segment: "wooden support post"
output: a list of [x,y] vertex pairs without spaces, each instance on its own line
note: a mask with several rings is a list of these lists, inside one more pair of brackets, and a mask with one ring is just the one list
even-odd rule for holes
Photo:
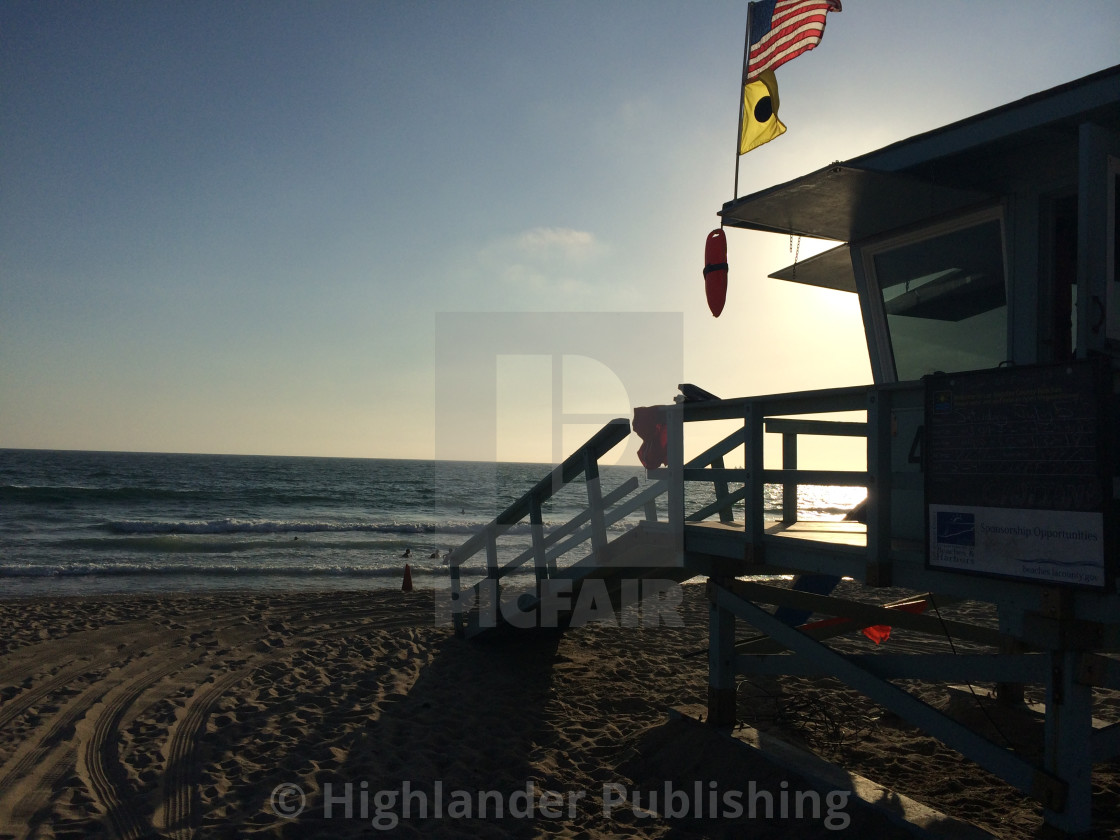
[[539,495],[533,494],[530,499],[530,517],[532,544],[534,560],[535,574],[539,594],[541,585],[548,577],[548,562],[543,527],[543,514]]
[[[785,481],[783,485],[783,523],[792,524],[797,521],[798,509],[798,486],[796,481]],[[796,433],[787,432],[782,434],[782,470],[796,470],[798,465],[798,442]]]
[[449,572],[450,578],[450,602],[454,631],[457,636],[462,636],[465,631],[465,619],[462,609],[462,595],[460,585],[460,569],[458,563],[450,566]]
[[763,477],[764,413],[761,408],[751,403],[747,403],[744,408],[744,467],[748,474],[749,492],[745,500],[746,561],[750,563],[763,563],[762,538],[765,530],[764,511],[765,486]]
[[[998,610],[1000,631],[1006,634],[1000,645],[1000,653],[1012,655],[1024,653],[1028,648],[1012,636],[1011,631],[1012,620],[1008,613],[1011,608],[1006,605],[999,605]],[[1006,707],[1018,707],[1023,705],[1025,701],[1025,685],[1020,682],[997,682],[995,689],[996,700],[998,705]]]
[[584,468],[591,523],[591,542],[597,558],[604,558],[607,542],[605,519],[598,466],[595,455],[589,451],[585,451],[585,463]]
[[1065,783],[1065,791],[1058,787],[1044,788],[1034,795],[1043,801],[1045,822],[1069,834],[1087,832],[1091,827],[1091,783],[1092,755],[1089,747],[1092,737],[1092,689],[1077,680],[1081,651],[1065,649],[1051,652],[1051,678],[1047,685],[1046,706],[1044,766],[1047,771]]
[[721,588],[718,579],[709,578],[707,585],[709,601],[709,676],[707,721],[714,726],[733,726],[736,720],[735,669],[736,662],[734,626],[735,616],[717,603],[717,592]]
[[492,526],[485,528],[485,545],[487,564],[487,576],[496,580],[499,576],[496,536],[494,529]]
[[487,567],[487,579],[491,584],[479,589],[479,608],[480,614],[485,614],[488,609],[493,615],[497,615],[500,573],[499,569],[495,531],[492,526],[485,529],[485,544]]
[[891,403],[888,390],[873,389],[869,390],[867,408],[868,417],[867,432],[868,501],[867,508],[867,558],[865,583],[869,586],[889,586],[891,582],[891,497],[892,493],[891,472]]
[[666,406],[668,483],[667,492],[668,519],[673,536],[682,551],[684,550],[684,478],[683,407],[679,405]]

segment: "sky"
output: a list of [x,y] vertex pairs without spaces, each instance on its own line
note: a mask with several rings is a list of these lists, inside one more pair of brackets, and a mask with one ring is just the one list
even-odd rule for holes
[[[630,415],[634,406],[670,402],[681,380],[729,397],[868,383],[871,379],[855,296],[766,279],[767,274],[830,244],[730,230],[728,307],[717,321],[706,310],[702,274],[704,240],[732,196],[745,2],[640,0],[540,2],[66,2],[0,1],[0,447],[410,458],[442,457],[545,461],[570,450],[601,417]],[[749,193],[1113,65],[1120,59],[1120,2],[850,0],[830,19],[821,45],[777,70],[786,134],[742,157],[738,193]],[[496,433],[457,435],[436,417],[474,398]],[[637,379],[619,373],[631,357],[645,360]]]

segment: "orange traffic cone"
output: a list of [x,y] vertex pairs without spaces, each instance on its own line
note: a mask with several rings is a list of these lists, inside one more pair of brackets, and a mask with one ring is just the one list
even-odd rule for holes
[[410,565],[406,563],[404,569],[404,575],[402,585],[402,592],[410,592],[413,590],[412,577]]

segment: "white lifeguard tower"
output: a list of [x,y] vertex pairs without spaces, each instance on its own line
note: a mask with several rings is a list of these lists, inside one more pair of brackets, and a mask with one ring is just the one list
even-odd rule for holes
[[[835,240],[837,247],[770,276],[858,295],[874,381],[871,385],[731,399],[689,401],[661,407],[668,434],[668,466],[649,473],[660,482],[643,492],[629,485],[606,497],[599,492],[597,459],[630,430],[623,420],[609,426],[450,558],[458,627],[468,636],[486,628],[460,588],[457,569],[465,558],[486,548],[489,573],[471,594],[475,605],[498,600],[501,577],[519,564],[532,561],[539,580],[598,581],[617,596],[631,577],[707,577],[711,609],[708,721],[721,726],[736,722],[735,678],[739,672],[825,674],[837,677],[1044,804],[1047,822],[1071,834],[1091,828],[1091,764],[1120,755],[1120,723],[1094,728],[1093,688],[1120,689],[1120,319],[1120,65],[725,204],[719,214],[725,227]],[[894,684],[906,680],[998,683],[1007,702],[1015,703],[1022,683],[1045,686],[1045,730],[1039,763],[997,745]],[[946,623],[912,608],[941,599],[988,601],[998,610],[998,628],[953,623],[953,635],[988,647],[984,654],[841,654],[824,642],[839,629],[889,625],[944,636]],[[861,486],[869,491],[860,516],[843,522],[805,522],[798,518],[797,490],[800,485]],[[899,603],[871,605],[755,579],[776,574],[854,579],[870,587],[903,587],[916,595]],[[807,470],[798,467],[798,439],[824,434],[866,439],[865,470]],[[588,479],[588,512],[549,536],[541,528],[541,504],[558,486],[582,475]],[[534,548],[500,567],[493,546],[504,528],[527,516],[534,525]],[[736,421],[732,435],[685,461],[689,432],[710,421]],[[788,621],[798,611],[845,619],[821,633]],[[641,509],[647,512],[641,525],[611,543],[606,526]],[[585,561],[557,570],[554,558],[581,539],[591,542]],[[685,487],[697,481],[714,488],[715,502],[689,510]],[[764,517],[765,486],[784,488],[780,522]],[[782,467],[765,469],[763,453],[767,434],[781,437]],[[736,645],[735,620],[747,621],[768,637],[760,643]],[[667,495],[668,521],[658,519],[654,497]],[[733,451],[742,454],[742,469],[723,468]],[[863,419],[832,420],[838,412],[860,412]]]
[[[798,657],[812,670],[837,676],[1045,804],[1047,821],[1071,833],[1090,828],[1091,763],[1120,754],[1120,725],[1092,728],[1092,687],[1120,688],[1120,604],[1116,579],[1120,566],[1120,434],[1120,275],[1117,270],[1120,209],[1120,67],[1116,67],[733,201],[721,208],[724,226],[836,240],[845,244],[771,276],[858,294],[875,385],[682,407],[678,426],[709,416],[744,416],[748,513],[742,536],[728,533],[734,526],[683,526],[686,563],[711,567],[713,604],[710,719],[728,721],[733,714],[732,679],[740,667],[780,669]],[[856,663],[775,619],[758,602],[835,611],[813,595],[763,593],[767,587],[732,580],[747,568],[848,575],[871,586],[889,585],[996,604],[999,614],[998,654],[947,658],[916,656]],[[900,690],[890,680],[906,678],[1046,685],[1045,759],[1037,766],[979,736]],[[795,468],[798,434],[866,434],[868,502],[862,522],[817,532],[797,521],[790,485],[848,483],[855,476],[812,475]],[[751,621],[796,657],[742,659],[732,640],[733,615]],[[865,430],[778,418],[862,407],[868,413]],[[784,522],[767,529],[758,500],[767,481],[787,487]],[[763,432],[783,434],[784,470],[760,470]],[[881,613],[883,624],[910,625]]]

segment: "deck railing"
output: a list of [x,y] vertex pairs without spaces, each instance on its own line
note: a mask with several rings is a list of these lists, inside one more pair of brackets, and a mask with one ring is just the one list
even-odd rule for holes
[[[558,559],[586,545],[586,563],[605,556],[611,526],[641,509],[647,522],[658,522],[658,498],[667,496],[669,526],[684,551],[685,525],[717,518],[725,527],[742,530],[742,541],[749,546],[760,546],[766,538],[765,485],[778,484],[783,488],[781,521],[788,525],[798,521],[798,489],[805,485],[864,487],[869,491],[862,519],[866,522],[866,582],[887,583],[890,578],[891,487],[897,480],[920,480],[920,474],[897,475],[891,468],[892,412],[896,406],[920,406],[914,388],[873,386],[860,387],[678,404],[663,407],[668,431],[668,468],[647,471],[650,478],[660,479],[642,490],[636,477],[605,494],[601,491],[599,460],[630,434],[629,422],[622,418],[608,423],[562,463],[448,556],[452,615],[456,628],[462,630],[465,612],[463,595],[472,590],[478,604],[497,594],[499,581],[531,561],[537,584],[556,575]],[[809,436],[865,437],[867,444],[867,468],[863,470],[802,469],[799,465],[799,438]],[[543,505],[564,488],[582,478],[587,492],[587,508],[545,533]],[[683,461],[685,423],[737,420],[743,424],[695,457]],[[499,562],[498,539],[527,519],[530,525],[531,545],[508,562]],[[766,433],[782,435],[782,468],[766,469],[763,463],[763,441]],[[484,551],[487,571],[480,581],[463,586],[462,564]],[[686,511],[686,485],[711,484],[714,500]],[[810,419],[806,415],[864,411],[868,419],[862,422]],[[742,468],[726,468],[724,459],[737,449],[743,453]],[[734,514],[736,504],[743,507],[741,522]]]
[[[920,409],[922,393],[912,385],[865,386],[732,399],[691,402],[665,407],[668,426],[669,467],[650,472],[669,481],[669,519],[684,531],[685,524],[718,518],[723,524],[732,524],[731,505],[743,500],[743,541],[749,546],[760,546],[766,538],[765,485],[777,484],[783,487],[781,521],[788,526],[798,521],[798,490],[804,485],[863,487],[869,492],[861,519],[866,523],[866,552],[868,582],[885,582],[889,577],[892,513],[892,486],[920,487],[921,475],[917,471],[902,473],[892,461],[892,414],[897,408]],[[866,439],[866,470],[804,469],[799,465],[799,439],[805,436],[853,437]],[[742,426],[697,457],[685,462],[685,424],[729,420],[741,421]],[[716,501],[697,510],[686,510],[686,483],[707,482],[714,486]],[[782,435],[782,468],[766,469],[764,463],[764,434]],[[812,419],[811,415],[864,412],[867,421]],[[725,469],[724,457],[738,448],[743,454],[742,468]],[[727,489],[733,484],[742,485],[734,490]]]

